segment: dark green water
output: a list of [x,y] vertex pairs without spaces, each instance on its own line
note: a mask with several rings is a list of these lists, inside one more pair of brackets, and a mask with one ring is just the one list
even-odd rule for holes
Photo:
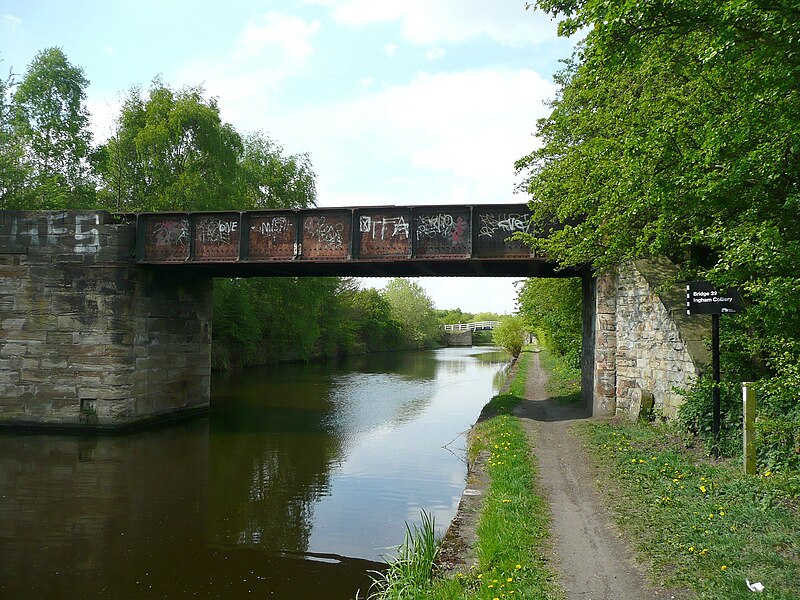
[[286,365],[214,377],[211,416],[174,426],[113,437],[0,434],[0,599],[57,598],[239,598],[346,599],[369,586],[368,573],[402,541],[406,521],[418,521],[421,508],[434,515],[441,532],[453,517],[465,483],[464,434],[496,389],[497,375],[506,361],[502,354],[484,354],[481,361],[472,355],[493,349],[461,348],[427,352],[382,354],[320,364]]

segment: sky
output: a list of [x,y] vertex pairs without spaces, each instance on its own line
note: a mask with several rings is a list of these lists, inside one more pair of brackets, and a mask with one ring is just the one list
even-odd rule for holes
[[[134,85],[146,89],[156,76],[172,87],[203,85],[207,95],[217,97],[222,118],[240,132],[262,131],[283,146],[286,154],[308,153],[317,176],[318,206],[525,203],[525,194],[515,194],[514,161],[536,148],[535,123],[548,113],[546,102],[555,96],[554,74],[572,51],[573,42],[556,36],[557,25],[547,14],[525,9],[526,0],[274,0],[270,1],[142,0],[131,2],[103,0],[0,0],[0,74],[22,74],[38,51],[59,46],[73,65],[83,68],[90,84],[86,94],[96,144],[110,136],[122,95]],[[438,308],[511,313],[516,308],[513,278],[418,278]],[[386,279],[363,280],[365,285],[381,287]]]

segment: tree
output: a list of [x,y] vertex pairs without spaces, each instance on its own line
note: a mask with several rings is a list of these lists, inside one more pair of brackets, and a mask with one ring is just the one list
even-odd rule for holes
[[247,209],[266,209],[284,207],[308,208],[316,203],[315,175],[308,154],[302,154],[285,157],[281,146],[267,137],[262,133],[258,132],[249,134],[243,138],[243,153],[239,161],[238,188],[237,194]]
[[508,352],[516,359],[521,352],[525,342],[526,327],[523,319],[519,316],[501,316],[498,324],[493,330],[493,339],[494,343],[500,346]]
[[23,153],[19,137],[15,135],[13,125],[13,105],[11,101],[11,91],[16,83],[10,73],[6,78],[0,78],[0,209],[11,208],[18,204],[17,200],[21,194],[26,177],[24,166],[22,161]]
[[204,99],[202,87],[187,87],[176,91],[156,79],[145,99],[136,87],[129,91],[118,119],[115,135],[102,147],[98,164],[103,184],[103,200],[114,210],[144,211],[171,210],[216,210],[241,207],[245,202],[236,195],[239,166],[238,162],[243,150],[242,139],[230,124],[221,122],[216,99]]
[[516,164],[526,175],[535,220],[560,224],[548,238],[528,241],[565,265],[590,265],[603,269],[633,258],[664,254],[680,264],[687,278],[708,278],[722,288],[732,285],[742,288],[747,311],[726,321],[726,330],[740,332],[723,340],[740,363],[725,365],[729,373],[759,375],[762,406],[775,415],[800,422],[800,407],[796,391],[800,385],[800,280],[800,220],[800,146],[797,142],[800,125],[800,51],[800,12],[796,3],[724,0],[610,2],[603,0],[538,0],[536,6],[562,18],[561,33],[589,31],[557,82],[561,85],[550,115],[537,124],[542,146]]
[[568,364],[574,367],[580,367],[582,332],[582,291],[580,279],[574,278],[551,279],[526,279],[517,292],[518,310],[528,329],[534,333],[541,344],[553,353],[566,358]]
[[402,341],[402,331],[400,325],[392,316],[391,306],[385,296],[375,289],[360,289],[356,287],[348,287],[343,292],[343,299],[348,309],[345,317],[351,324],[355,337],[356,349],[366,351],[377,351],[394,349],[400,346]]
[[407,346],[416,348],[433,346],[441,335],[439,323],[435,316],[433,303],[420,285],[405,278],[395,278],[386,285],[382,292],[391,307],[392,318],[399,323],[402,330],[403,338]]
[[13,95],[11,129],[20,143],[24,157],[21,168],[26,174],[25,191],[15,195],[15,205],[21,208],[90,207],[94,200],[94,187],[88,164],[90,149],[89,113],[85,105],[87,80],[82,69],[71,65],[60,48],[48,48],[38,53],[27,69]]

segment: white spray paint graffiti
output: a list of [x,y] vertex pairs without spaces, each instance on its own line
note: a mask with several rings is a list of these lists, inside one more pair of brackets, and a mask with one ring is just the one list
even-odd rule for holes
[[440,213],[435,215],[422,215],[418,217],[416,228],[416,238],[418,240],[424,237],[430,238],[434,238],[438,236],[456,242],[461,240],[467,227],[467,222],[460,216],[455,218],[450,214],[444,214]]
[[259,226],[255,225],[251,226],[251,230],[259,232],[263,236],[270,236],[273,240],[290,229],[290,221],[285,217],[274,217],[269,220],[265,220]]
[[153,228],[154,239],[157,246],[184,246],[188,244],[189,238],[189,223],[188,219],[180,219],[178,220],[165,220],[154,223]]
[[[75,222],[75,238],[76,242],[75,251],[78,253],[93,253],[98,251],[100,246],[99,231],[100,219],[98,214],[93,215],[76,215]],[[90,229],[85,228],[88,223]],[[90,226],[94,223],[94,227]]]
[[310,217],[305,220],[304,228],[308,233],[310,237],[315,238],[322,243],[339,248],[343,246],[342,234],[344,227],[344,223],[328,223],[323,215],[322,217]]
[[[24,218],[14,217],[11,224],[11,243],[26,243],[31,246],[42,246],[42,240],[40,234],[40,226],[43,220],[47,228],[44,243],[48,246],[58,245],[58,236],[68,235],[70,231],[66,224],[68,213],[46,214],[35,218]],[[100,247],[100,236],[99,232],[100,218],[99,214],[77,214],[75,218],[75,224],[73,238],[75,242],[74,252],[79,253],[96,253]],[[85,225],[94,223],[95,227],[87,229]]]
[[493,213],[485,213],[480,215],[480,222],[479,237],[492,237],[498,231],[509,233],[520,231],[528,233],[530,228],[530,214],[504,213],[495,214]]
[[197,227],[197,233],[199,240],[203,243],[223,245],[227,245],[231,243],[231,235],[238,229],[238,221],[224,220],[216,218],[211,218],[200,221]]
[[402,216],[394,217],[386,217],[375,219],[369,216],[360,216],[360,231],[363,233],[370,233],[372,238],[384,240],[389,232],[389,237],[395,237],[400,236],[409,239],[409,225]]

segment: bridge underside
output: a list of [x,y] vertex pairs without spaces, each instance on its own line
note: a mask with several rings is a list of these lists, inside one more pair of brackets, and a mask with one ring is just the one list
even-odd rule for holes
[[179,263],[152,263],[140,260],[140,265],[156,268],[160,271],[177,270],[183,272],[194,272],[200,275],[212,277],[328,276],[357,277],[420,277],[426,276],[445,277],[577,277],[583,274],[573,269],[558,269],[550,260],[520,259],[472,259],[443,261],[411,259],[384,261],[367,261],[351,260],[334,262],[330,261],[256,262],[245,261],[204,263],[191,262]]

